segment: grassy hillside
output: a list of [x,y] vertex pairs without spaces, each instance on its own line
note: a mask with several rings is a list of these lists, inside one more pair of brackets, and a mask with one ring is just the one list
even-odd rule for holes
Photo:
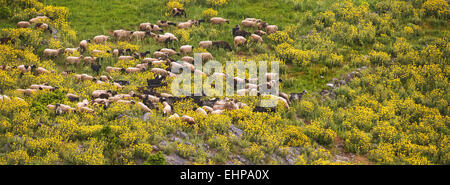
[[[47,0],[28,0],[20,1],[2,0],[2,9],[8,9],[12,13],[0,18],[1,38],[12,41],[0,44],[0,95],[4,95],[0,103],[0,164],[314,164],[450,164],[449,70],[450,54],[449,3],[444,0],[341,0],[337,1],[291,0],[270,1],[266,0],[181,0],[159,1],[75,0],[69,1]],[[231,51],[213,48],[205,51],[197,48],[194,52],[209,52],[220,62],[231,60],[276,60],[281,62],[281,90],[287,93],[309,91],[301,99],[290,103],[289,108],[278,106],[275,112],[255,112],[254,108],[262,97],[230,97],[249,105],[241,109],[230,110],[218,115],[204,115],[192,110],[198,106],[191,99],[172,103],[173,113],[191,116],[196,122],[192,125],[178,119],[170,120],[163,114],[161,102],[149,112],[141,109],[135,104],[112,103],[104,106],[93,103],[92,92],[99,89],[116,91],[122,94],[137,92],[140,96],[149,79],[155,78],[149,70],[137,73],[105,72],[107,66],[123,68],[137,66],[142,60],[120,61],[106,50],[131,48],[135,52],[155,51],[164,47],[178,48],[182,45],[188,44],[198,47],[198,42],[206,40],[223,40],[233,44],[232,28],[246,17],[256,17],[278,26],[279,31],[263,37],[264,42],[260,44],[250,42]],[[217,16],[229,19],[231,23],[220,26],[206,23],[188,29],[166,28],[165,32],[174,33],[180,41],[166,45],[149,38],[139,41],[118,41],[112,39],[104,44],[89,44],[87,51],[61,55],[52,59],[42,57],[43,49],[77,47],[80,40],[89,39],[101,34],[110,35],[113,29],[137,30],[141,21],[154,23],[158,20],[185,21],[189,19],[203,19],[203,12],[210,8],[217,11]],[[79,110],[60,114],[46,106],[60,103],[76,108],[79,101],[70,101],[66,93],[73,93],[90,102],[88,106],[94,113],[84,113]],[[87,65],[69,65],[64,60],[71,55],[97,56],[104,58],[98,75]],[[42,14],[56,19],[45,21],[56,33],[34,28],[15,28],[18,21],[27,20]],[[78,80],[76,75],[84,73],[96,77],[107,75],[116,80],[130,80],[130,84],[119,87],[113,84]],[[36,65],[54,72],[48,73],[22,72],[16,67],[20,65]],[[27,89],[33,84],[46,84],[60,89],[42,90],[27,94],[16,89]],[[188,18],[167,16],[171,5],[184,6]],[[155,91],[170,93],[170,87],[161,87]],[[129,101],[144,102],[138,97],[128,97]],[[102,50],[102,54],[94,54],[92,50]],[[182,56],[172,56],[175,61]],[[62,71],[74,71],[68,75]],[[14,67],[9,70],[2,66]],[[245,29],[252,32],[256,29]]]

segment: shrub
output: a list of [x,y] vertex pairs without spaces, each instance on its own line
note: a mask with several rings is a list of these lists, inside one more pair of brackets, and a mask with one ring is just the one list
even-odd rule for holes
[[144,164],[147,165],[163,165],[167,164],[166,159],[161,151],[157,152],[156,154],[152,154]]
[[427,0],[422,6],[426,11],[427,15],[435,16],[441,18],[447,18],[450,14],[449,6],[447,1],[445,0]]
[[202,17],[206,20],[208,20],[212,17],[216,17],[218,15],[218,11],[215,10],[211,8],[207,9],[202,12]]
[[7,7],[5,6],[1,6],[0,9],[0,17],[5,19],[9,19],[12,15],[12,11]]

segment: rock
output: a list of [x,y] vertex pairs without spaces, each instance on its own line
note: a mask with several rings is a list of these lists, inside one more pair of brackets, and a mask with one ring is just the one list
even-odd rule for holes
[[150,119],[151,114],[152,113],[148,112],[146,113],[141,117],[143,121],[146,121]]
[[165,140],[164,140],[160,142],[159,145],[160,147],[164,147],[167,146],[168,142]]
[[189,139],[189,136],[186,132],[180,131],[175,132],[177,133],[177,135],[185,139]]
[[175,153],[172,154],[168,156],[169,155],[164,155],[166,159],[166,160],[169,164],[176,165],[182,165],[187,164],[187,161]]
[[173,136],[172,138],[171,136],[171,141],[174,142],[182,143],[182,140],[180,138]]
[[235,126],[236,125],[232,124],[230,126],[230,131],[234,134],[239,138],[241,138],[243,135],[243,131]]
[[332,88],[334,87],[334,84],[330,83],[327,83],[326,85]]
[[159,150],[159,147],[158,147],[154,145],[152,145],[153,150],[155,151]]

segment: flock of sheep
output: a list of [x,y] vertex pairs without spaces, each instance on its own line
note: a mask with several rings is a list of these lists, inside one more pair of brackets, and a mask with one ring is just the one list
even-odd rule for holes
[[[147,80],[149,86],[140,88],[140,94],[131,91],[126,94],[120,94],[111,90],[95,90],[91,95],[92,101],[85,100],[80,101],[80,97],[69,92],[66,96],[69,100],[78,102],[76,108],[61,104],[48,105],[47,108],[55,111],[57,115],[69,112],[77,112],[94,113],[94,109],[87,107],[91,104],[95,106],[100,105],[106,108],[113,103],[136,104],[142,111],[149,112],[153,109],[157,109],[158,102],[163,105],[163,114],[170,119],[180,119],[191,124],[195,123],[194,119],[186,115],[180,117],[178,114],[174,114],[172,103],[187,98],[193,98],[198,107],[194,110],[204,115],[213,114],[220,114],[227,110],[239,109],[248,106],[234,99],[225,98],[221,99],[200,100],[199,97],[175,97],[170,94],[154,92],[153,88],[168,85],[165,81],[166,77],[174,77],[178,75],[168,70],[173,67],[188,67],[193,73],[208,76],[227,77],[224,73],[207,74],[193,66],[194,57],[187,56],[193,52],[194,45],[183,45],[178,50],[167,48],[163,48],[154,52],[152,57],[146,57],[151,51],[132,53],[130,49],[116,49],[109,51],[92,50],[90,54],[106,52],[110,53],[119,60],[132,60],[137,59],[143,61],[134,67],[122,68],[107,66],[106,73],[116,72],[135,73],[149,70],[155,74],[156,78]],[[132,40],[143,39],[149,36],[162,43],[168,43],[179,40],[173,33],[164,33],[163,27],[176,26],[179,30],[199,25],[204,20],[191,20],[177,23],[159,20],[156,24],[146,23],[141,23],[138,31],[114,30],[111,35],[117,40]],[[277,25],[270,25],[260,19],[248,18],[232,29],[235,48],[247,42],[247,38],[255,42],[263,42],[262,35],[274,33],[278,30]],[[235,92],[240,96],[252,94],[260,95],[258,89],[263,85],[270,87],[276,83],[274,80],[278,73],[268,73],[264,76],[268,79],[266,83],[257,85],[257,79],[245,79],[234,77],[234,83],[245,83],[245,89],[240,89]],[[102,58],[80,55],[79,57],[67,56],[65,60],[67,65],[77,65],[82,63],[91,65],[91,69],[99,75]],[[131,83],[126,81],[115,81],[109,76],[103,75],[96,77],[86,74],[75,74],[76,81],[94,81],[99,84],[110,83],[120,89]],[[91,40],[82,40],[77,48],[55,49],[44,49],[42,58],[54,58],[63,53],[73,53],[79,50],[82,54],[87,51]],[[22,21],[17,24],[18,27],[26,28],[34,24],[36,28],[50,30],[48,25],[44,23],[35,23],[42,19],[50,18],[45,16],[39,16],[28,21]],[[231,51],[232,47],[226,41],[201,41],[198,46],[205,49],[213,47],[220,47]],[[40,90],[54,90],[59,88],[49,86],[45,84],[40,85],[34,84],[27,89],[17,89],[25,95],[29,95]],[[34,72],[38,74],[49,73],[55,73],[41,67],[21,65],[16,67],[23,73]],[[272,96],[282,102],[288,109],[291,100],[287,94],[280,92],[279,96]],[[107,42],[112,37],[105,35],[98,35],[92,39],[94,43],[99,44]],[[208,21],[212,24],[219,24],[230,23],[226,18],[213,17]],[[210,53],[201,53],[202,62],[214,59]],[[253,33],[247,32],[240,27],[254,27],[259,29]],[[184,55],[178,63],[170,58],[175,55]],[[264,108],[258,107],[253,111],[271,111]],[[130,99],[137,96],[143,102],[136,102]],[[11,69],[11,66],[0,66],[1,70]],[[160,68],[161,64],[165,64],[170,67],[166,69]],[[63,76],[70,72],[64,71]],[[1,96],[3,102],[5,96]]]

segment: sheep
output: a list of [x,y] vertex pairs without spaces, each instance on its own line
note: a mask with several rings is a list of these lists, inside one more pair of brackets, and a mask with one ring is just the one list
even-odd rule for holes
[[39,74],[43,74],[48,73],[46,74],[50,73],[52,73],[44,68],[40,67],[39,66],[36,70],[37,73]]
[[81,55],[78,57],[70,56],[66,57],[66,64],[74,64],[78,65],[83,58],[83,56]]
[[247,20],[243,20],[241,23],[242,26],[245,27],[256,27],[257,26],[257,22],[255,21]]
[[151,109],[143,103],[142,102],[138,102],[137,104],[140,109],[146,112],[151,112]]
[[153,58],[145,58],[144,57],[143,62],[147,63],[151,63],[155,61],[159,61],[159,59]]
[[211,53],[200,53],[202,60],[203,61],[213,60],[214,58]]
[[253,33],[260,36],[262,36],[267,34],[267,33],[261,30],[257,30]]
[[202,115],[207,116],[207,112],[202,108],[200,108],[200,107],[196,109],[196,112],[202,114]]
[[133,34],[133,31],[129,31],[121,29],[119,30],[115,30],[113,31],[113,35],[117,40],[121,40],[126,39],[124,40],[129,40],[131,35]]
[[144,39],[146,35],[149,35],[149,32],[140,31],[136,31],[132,33],[132,38],[136,40],[140,40]]
[[67,54],[72,54],[76,51],[79,51],[80,50],[79,46],[78,48],[67,48],[63,51]]
[[184,54],[185,55],[186,55],[192,52],[192,51],[194,47],[190,45],[184,45],[180,47],[180,52]]
[[165,98],[169,98],[174,96],[173,95],[166,93],[161,93],[160,96]]
[[153,24],[149,26],[147,26],[146,30],[152,32],[163,32],[163,28],[162,30],[158,25],[153,25]]
[[144,71],[148,69],[148,63],[141,63],[143,64],[138,64],[137,63],[136,68],[138,68],[142,71]]
[[185,19],[187,15],[186,14],[185,10],[180,8],[174,8],[171,10],[171,14],[173,17],[180,16],[184,15]]
[[142,71],[140,68],[132,67],[128,67],[126,70],[127,73],[136,73]]
[[51,32],[49,25],[45,23],[37,23],[35,26],[36,29],[49,30]]
[[87,56],[83,58],[84,64],[90,64],[94,63],[97,59],[97,57],[96,57]]
[[108,73],[121,71],[123,68],[113,67],[109,66],[107,67],[106,68],[106,72]]
[[194,22],[195,21],[189,20],[186,22],[181,22],[177,24],[177,28],[179,29],[183,29],[192,27],[192,26]]
[[285,99],[287,102],[288,103],[290,104],[290,100],[289,96],[285,93],[281,92],[279,92],[279,96]]
[[206,49],[207,49],[212,46],[213,42],[211,41],[200,41],[199,46],[200,47]]
[[264,73],[264,78],[266,78],[269,82],[277,78],[280,75],[277,73],[266,73],[265,75]]
[[29,96],[35,92],[39,91],[36,89],[18,89],[16,90],[22,93],[27,96]]
[[236,36],[234,39],[234,46],[236,47],[242,45],[246,43],[247,39],[243,38],[245,37],[240,36]]
[[111,36],[99,35],[97,37],[96,35],[93,39],[96,44],[97,42],[97,44],[106,42],[110,37]]
[[171,69],[182,69],[183,67],[183,65],[177,62],[171,62],[170,65]]
[[166,53],[159,51],[155,51],[153,54],[154,57],[159,58],[167,58],[168,57],[168,53]]
[[165,48],[163,48],[158,51],[165,53],[169,56],[175,55],[179,55],[181,53],[174,51],[176,50]]
[[262,37],[256,34],[251,34],[250,39],[255,42],[259,43],[263,43],[263,41]]
[[225,111],[223,110],[215,110],[213,111],[209,114],[216,115],[221,114]]
[[28,21],[21,21],[17,23],[17,27],[20,28],[26,28],[30,27],[31,23]]
[[195,124],[195,121],[192,117],[185,115],[181,117],[181,120],[188,123],[188,124],[193,125]]
[[191,65],[194,61],[194,58],[189,56],[185,56],[183,57],[179,60],[184,61],[191,63]]
[[135,57],[131,56],[121,56],[117,59],[120,61],[126,61],[135,59]]
[[270,34],[275,32],[278,31],[278,27],[275,25],[269,25],[265,27],[265,28],[267,32],[267,34]]
[[163,115],[166,116],[170,114],[171,114],[172,110],[171,106],[166,102],[164,102],[162,103],[164,107],[163,108]]
[[176,24],[172,22],[168,21],[164,21],[158,20],[157,22],[157,26],[162,27],[168,27],[169,25],[176,26]]
[[77,105],[78,108],[85,107],[89,105],[89,101],[85,99],[81,102],[78,102]]
[[31,19],[28,21],[32,24],[39,22],[45,19],[49,19],[49,17],[45,16],[38,16],[36,17]]
[[104,90],[96,90],[91,93],[91,94],[93,98],[98,98],[102,95],[104,94],[108,94],[108,91]]
[[43,53],[43,57],[45,58],[52,57],[56,57],[60,54],[61,54],[63,50],[62,49],[62,48],[58,49],[44,49]]
[[172,39],[170,35],[158,35],[157,34],[156,39],[158,42],[167,43],[172,42],[174,40],[178,40],[176,39]]
[[79,112],[84,113],[92,113],[90,114],[94,113],[94,110],[90,108],[86,107],[80,107],[78,110]]
[[232,49],[230,45],[225,41],[214,41],[213,40],[212,45],[219,48],[228,49],[230,51],[232,51]]
[[180,118],[178,114],[176,113],[172,115],[167,119],[170,120],[175,120]]
[[259,22],[257,25],[258,29],[262,29],[267,27],[269,25],[265,22]]
[[213,24],[218,24],[220,25],[226,22],[227,23],[229,24],[229,20],[219,17],[214,17],[210,19],[210,23]]
[[195,69],[195,66],[193,64],[186,62],[182,62],[183,67],[185,67],[189,68],[192,73]]
[[168,76],[169,75],[168,71],[165,70],[160,68],[152,68],[151,71],[152,73],[164,76]]
[[[99,50],[92,50],[91,53],[93,55],[97,55],[105,53],[105,51]],[[107,49],[106,53],[110,53],[109,49],[108,51]]]
[[89,42],[90,44],[90,40],[88,39],[89,40],[84,40],[80,41],[79,46],[79,47],[81,50],[81,52],[83,52],[87,49],[88,45]]
[[210,113],[214,111],[214,109],[208,106],[202,106],[202,109],[205,110],[205,111]]
[[22,73],[31,72],[32,70],[33,67],[34,69],[35,65],[27,66],[23,65],[19,65],[18,67],[17,65],[17,69],[19,69]]
[[76,95],[71,93],[67,93],[69,94],[66,94],[66,97],[71,101],[79,101],[79,96]]
[[147,29],[147,27],[152,25],[153,24],[146,22],[148,23],[142,23],[139,25],[139,29],[142,31],[148,30]]

